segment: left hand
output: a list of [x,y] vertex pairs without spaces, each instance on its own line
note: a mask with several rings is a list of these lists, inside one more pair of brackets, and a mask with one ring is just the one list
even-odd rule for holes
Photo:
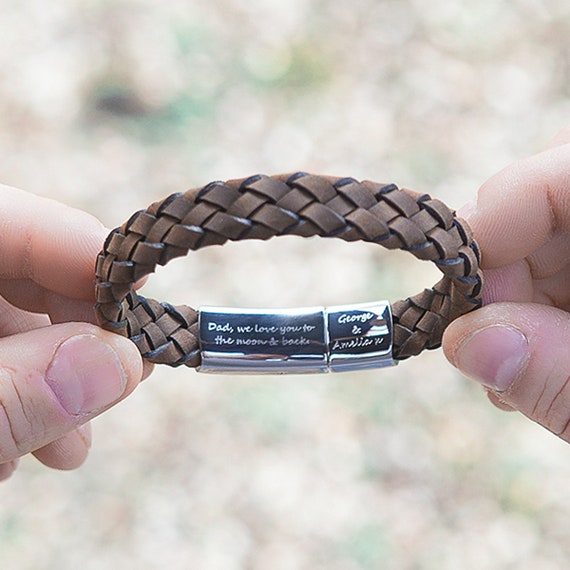
[[0,480],[10,477],[20,457],[30,452],[45,465],[60,469],[73,469],[83,462],[90,446],[89,420],[124,398],[136,387],[143,375],[143,366],[139,352],[130,340],[94,326],[94,269],[96,257],[108,232],[99,221],[85,212],[0,184]]

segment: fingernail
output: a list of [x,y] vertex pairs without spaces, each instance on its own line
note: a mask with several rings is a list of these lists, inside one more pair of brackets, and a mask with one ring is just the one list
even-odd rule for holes
[[528,342],[525,336],[519,331],[504,325],[494,325],[480,330],[474,333],[465,340],[456,351],[455,360],[457,367],[467,376],[494,390],[501,392],[508,389],[524,369],[529,355]]
[[46,372],[46,382],[50,387],[65,410],[73,416],[91,414],[113,403],[120,398],[125,389],[127,381],[126,375],[118,355],[109,345],[92,335],[81,335],[70,338],[59,346]]
[[476,202],[475,200],[471,200],[458,209],[457,214],[458,217],[468,220],[470,216],[474,214],[477,208]]

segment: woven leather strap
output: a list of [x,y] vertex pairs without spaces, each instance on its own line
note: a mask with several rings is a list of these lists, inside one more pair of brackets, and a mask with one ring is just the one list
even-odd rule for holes
[[96,315],[101,326],[132,339],[148,361],[176,366],[182,364],[193,367],[200,366],[197,311],[187,306],[173,306],[140,296],[132,289],[135,282],[176,257],[186,255],[188,251],[245,239],[265,239],[281,235],[336,237],[350,242],[359,240],[376,243],[390,249],[403,249],[421,260],[431,260],[441,271],[444,277],[431,288],[412,297],[392,303],[394,323],[394,359],[400,360],[440,346],[444,329],[455,318],[480,306],[482,283],[479,252],[468,225],[439,200],[395,186],[366,181],[296,173],[276,176],[257,175],[250,178],[211,183],[206,186],[170,196],[136,213],[124,224],[110,233],[96,262]]

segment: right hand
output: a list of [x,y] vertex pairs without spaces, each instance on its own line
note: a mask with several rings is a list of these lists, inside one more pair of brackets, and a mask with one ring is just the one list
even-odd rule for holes
[[546,151],[511,165],[487,181],[480,189],[476,206],[466,215],[481,249],[485,283],[483,307],[458,319],[449,326],[444,335],[443,346],[448,359],[466,375],[480,382],[487,390],[491,401],[503,409],[518,410],[570,443],[570,126],[559,133]]

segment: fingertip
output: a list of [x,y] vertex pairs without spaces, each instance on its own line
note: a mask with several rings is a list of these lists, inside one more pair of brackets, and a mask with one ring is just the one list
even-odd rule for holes
[[568,124],[559,131],[549,142],[546,146],[547,149],[554,148],[559,146],[570,143],[570,124]]
[[503,411],[511,412],[518,411],[509,404],[498,394],[488,389],[485,389],[487,396],[489,400],[494,406]]
[[489,388],[498,392],[506,392],[524,371],[528,362],[530,355],[529,343],[527,338],[521,331],[514,327],[506,324],[490,324],[485,327],[475,329],[454,346],[453,355],[453,363],[463,374]]
[[[35,281],[50,290],[73,298],[92,301],[94,297],[93,283],[95,260],[98,253],[102,248],[107,232],[100,220],[89,213],[51,201],[45,208],[45,216],[30,229],[31,241],[29,259],[30,271]],[[35,206],[36,211],[42,206],[38,202]]]
[[[2,360],[0,390],[0,463],[4,463],[53,442],[121,401],[139,384],[143,374],[142,358],[132,341],[85,323],[67,323],[42,328],[0,339]],[[83,460],[88,446],[88,427],[76,433],[76,449],[84,449],[82,459],[69,459],[66,447],[49,452],[38,451],[38,457],[45,462],[73,466]]]
[[[508,350],[519,348],[522,341],[520,327],[514,326],[513,322],[518,321],[520,311],[515,303],[494,303],[482,307],[455,320],[443,331],[442,346],[445,356],[452,365],[468,376],[470,371],[464,370],[466,359],[461,357],[469,354],[469,359],[475,365],[488,365],[488,355],[498,347]],[[502,357],[499,352],[496,356],[498,360]]]
[[33,451],[33,455],[44,465],[51,468],[61,470],[72,470],[81,466],[87,458],[91,444],[91,434],[90,425],[87,423],[37,450]]
[[457,217],[462,218],[468,222],[469,222],[470,218],[474,215],[477,210],[477,201],[474,199],[468,202],[461,207],[457,211]]
[[0,464],[0,481],[4,481],[8,479],[12,476],[16,469],[18,464],[18,460],[16,459],[14,460]]
[[444,350],[451,363],[467,376],[477,380],[488,388],[490,401],[502,409],[516,409],[565,440],[570,442],[570,385],[568,381],[570,332],[570,317],[568,313],[554,307],[528,303],[494,303],[460,319],[450,326],[444,339]]
[[450,363],[457,368],[456,352],[463,339],[467,336],[472,329],[470,322],[471,320],[471,314],[467,314],[455,320],[445,329],[442,340],[442,348],[445,356]]
[[482,265],[484,269],[500,267],[514,263],[530,255],[549,242],[554,231],[568,232],[570,225],[569,210],[570,198],[567,191],[568,161],[570,154],[570,145],[559,146],[525,159],[514,162],[484,182],[479,189],[477,199],[477,210],[469,216],[469,222],[482,253]]
[[100,333],[105,341],[116,353],[121,363],[127,379],[126,386],[124,393],[125,396],[134,390],[137,385],[148,375],[144,365],[142,357],[137,347],[130,339],[114,333],[100,329]]

